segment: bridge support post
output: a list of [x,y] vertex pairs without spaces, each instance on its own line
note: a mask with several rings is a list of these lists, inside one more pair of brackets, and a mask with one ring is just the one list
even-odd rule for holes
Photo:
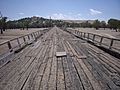
[[113,39],[111,39],[111,43],[110,44],[109,49],[111,49],[113,44]]
[[89,42],[89,32],[88,34],[88,37],[87,38]]
[[30,40],[30,36],[28,34],[28,40]]
[[26,46],[27,43],[25,37],[23,35],[23,39]]
[[8,41],[7,45],[8,43],[8,47],[11,53],[13,51],[12,48],[10,41]]
[[95,40],[95,34],[93,34],[93,44]]
[[21,44],[20,43],[19,38],[17,38],[17,42],[20,49],[21,48]]
[[103,37],[101,37],[99,45],[101,46],[103,39]]

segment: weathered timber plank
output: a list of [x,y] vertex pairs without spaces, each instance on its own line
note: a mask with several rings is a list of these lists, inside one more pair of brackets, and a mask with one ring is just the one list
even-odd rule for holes
[[[15,59],[14,57],[12,61],[1,68],[0,69],[0,78],[5,77],[7,76],[5,75],[9,75],[7,74],[11,72],[9,71],[17,66],[15,65],[21,64],[19,63],[23,60],[24,54],[25,56],[28,52],[28,50],[23,50],[25,51],[23,56],[23,53],[21,53],[17,55],[15,55]],[[21,58],[22,58],[22,59],[21,60]]]
[[47,90],[48,88],[48,84],[50,72],[52,59],[51,57],[52,49],[51,41],[49,45],[50,49],[49,47],[50,51],[48,53],[48,61],[46,65],[46,66],[42,80],[40,85],[41,85],[39,89],[42,90]]
[[[34,82],[34,86],[33,86],[34,87],[33,90],[37,90],[40,89],[41,86],[41,82],[45,71],[46,66],[48,61],[48,53],[49,53],[49,48],[46,48],[46,50],[44,50],[42,56],[40,57],[40,60],[42,60],[42,62],[39,69],[38,69],[37,73],[33,82]],[[47,46],[48,47],[48,46]]]
[[[71,72],[69,66],[69,62],[68,64],[67,59],[66,56],[63,60],[63,66],[64,70],[65,78],[66,89],[69,90],[76,90],[78,88],[75,86],[75,82],[73,82],[73,78],[70,72]],[[65,50],[69,55],[72,55],[68,53],[71,53],[69,52],[69,48],[67,46],[66,48],[65,42],[66,41],[62,42],[63,46]]]
[[35,68],[32,70],[32,73],[26,82],[23,88],[23,90],[33,90],[34,88],[33,89],[34,85],[34,82],[33,82],[38,71],[41,65],[42,61],[43,60],[38,59],[41,57],[42,53],[42,52],[44,49],[43,47],[42,49],[39,54],[38,54]]
[[[8,75],[9,76],[8,78],[10,79],[6,79],[10,81],[6,82],[10,84],[8,85],[13,85],[15,84],[11,84],[9,83],[14,82],[16,85],[16,81],[19,80],[20,77],[24,74],[25,70],[24,66],[25,68],[27,64],[30,60],[28,59],[27,61],[27,58],[32,58],[30,57],[26,57],[26,56],[22,59],[24,60],[19,63],[19,65],[20,63],[19,68],[18,66],[11,71]],[[11,75],[13,77],[10,78]],[[20,64],[21,62],[23,65]],[[16,73],[16,71],[17,71],[17,72]],[[7,87],[7,86],[6,85],[6,87]]]
[[[37,48],[36,48],[33,53],[33,57],[34,55],[35,50],[37,50]],[[39,48],[39,47],[38,46],[38,48]]]
[[59,58],[57,58],[57,90],[65,90],[65,83],[63,70],[62,61],[61,57]]
[[[76,59],[77,58],[73,57],[74,66],[75,66],[77,71],[79,75],[79,77],[81,80],[82,85],[85,90],[93,90],[93,88],[88,78],[82,68],[79,63]],[[67,48],[69,48],[68,45]]]
[[[25,85],[27,86],[23,87],[26,88],[29,90],[29,89],[34,90],[38,90],[39,86],[39,83],[41,79],[38,78],[38,74],[43,71],[42,70],[41,68],[43,64],[44,61],[45,63],[46,58],[45,60],[46,57],[45,56],[46,54],[44,53],[47,53],[48,48],[48,44],[47,46],[43,47],[40,54],[39,55],[40,58],[38,58],[38,63],[37,61],[38,64],[37,69],[35,70],[37,70],[34,77],[30,86],[29,87],[29,83]],[[37,89],[36,87],[37,85]],[[42,75],[41,76],[42,78]]]
[[56,75],[57,69],[57,59],[55,55],[57,47],[56,42],[57,44],[56,32],[55,30],[53,38],[53,51],[52,53],[51,51],[52,55],[50,55],[50,58],[52,56],[52,60],[53,58],[52,62],[51,67],[50,77],[48,83],[48,90],[56,90],[56,77],[57,73]]
[[[101,88],[99,84],[98,82],[97,84],[97,80],[92,76],[92,74],[83,62],[82,59],[78,59],[77,59],[80,64],[86,74],[90,81],[94,89],[95,90],[101,90]],[[74,53],[76,57],[77,55],[77,58],[79,57],[78,56],[74,49],[72,47],[69,43],[68,41],[67,43],[69,47],[72,51],[73,55]]]

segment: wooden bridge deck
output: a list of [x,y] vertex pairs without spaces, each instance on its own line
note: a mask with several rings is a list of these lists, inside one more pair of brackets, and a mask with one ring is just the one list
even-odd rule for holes
[[[30,45],[20,52],[16,54],[12,60],[2,67],[0,69],[0,90],[120,90],[120,60],[91,45],[84,41],[79,39],[72,35],[64,31],[63,31],[56,27],[54,27],[40,38],[37,42],[31,45]],[[61,57],[56,57],[56,52],[63,52],[64,50],[67,54],[67,56]]]

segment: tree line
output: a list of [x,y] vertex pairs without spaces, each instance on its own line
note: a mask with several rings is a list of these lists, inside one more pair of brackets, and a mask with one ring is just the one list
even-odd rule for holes
[[108,28],[113,29],[117,31],[120,30],[120,20],[114,19],[109,19],[107,23],[104,21],[95,20],[93,21],[95,22],[91,23],[87,21],[81,23],[77,23],[73,22],[75,23],[68,22],[62,21],[64,20],[60,20],[46,19],[41,17],[37,17],[33,16],[33,17],[24,18],[17,20],[9,21],[11,20],[7,21],[7,17],[4,17],[0,18],[0,27],[1,33],[2,35],[4,30],[5,32],[5,29],[18,29],[18,28],[22,30],[26,29],[27,31],[29,27],[30,28],[38,28],[53,27],[55,25],[59,27],[65,27],[63,26],[75,28],[76,27],[91,28],[95,28],[97,30],[100,28],[105,28],[103,29]]

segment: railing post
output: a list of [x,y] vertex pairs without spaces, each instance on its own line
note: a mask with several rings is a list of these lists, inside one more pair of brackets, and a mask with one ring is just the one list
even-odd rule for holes
[[11,53],[13,51],[12,48],[10,41],[7,42],[8,46],[8,47]]
[[28,40],[30,40],[30,36],[28,34]]
[[38,37],[38,32],[36,32],[36,36]]
[[37,41],[37,37],[36,37],[35,33],[33,33],[35,40],[36,41]]
[[25,45],[27,44],[26,41],[25,36],[23,36],[23,38]]
[[76,35],[78,35],[78,31],[76,29]]
[[37,35],[35,31],[35,37],[37,40]]
[[40,36],[40,31],[38,31],[38,35]]
[[82,31],[81,33],[81,39],[82,37]]
[[77,34],[77,30],[75,30],[75,34]]
[[110,44],[109,49],[111,49],[113,44],[113,39],[111,39],[111,43]]
[[84,31],[84,39],[86,37],[86,33]]
[[103,39],[102,35],[100,41],[99,45],[101,46]]
[[19,38],[17,38],[17,42],[19,47],[21,48],[21,44],[20,43]]
[[80,32],[78,30],[78,34],[80,37]]
[[77,31],[77,35],[79,35],[79,31]]
[[88,37],[87,38],[89,42],[89,32],[88,34]]
[[95,39],[95,34],[93,34],[93,43]]
[[38,32],[38,39],[39,37],[39,30]]
[[38,37],[38,32],[36,32],[36,36]]
[[33,40],[34,38],[33,34],[32,33],[31,36]]
[[38,37],[38,32],[36,32],[36,37]]
[[85,34],[84,32],[84,40],[85,38],[86,32]]

